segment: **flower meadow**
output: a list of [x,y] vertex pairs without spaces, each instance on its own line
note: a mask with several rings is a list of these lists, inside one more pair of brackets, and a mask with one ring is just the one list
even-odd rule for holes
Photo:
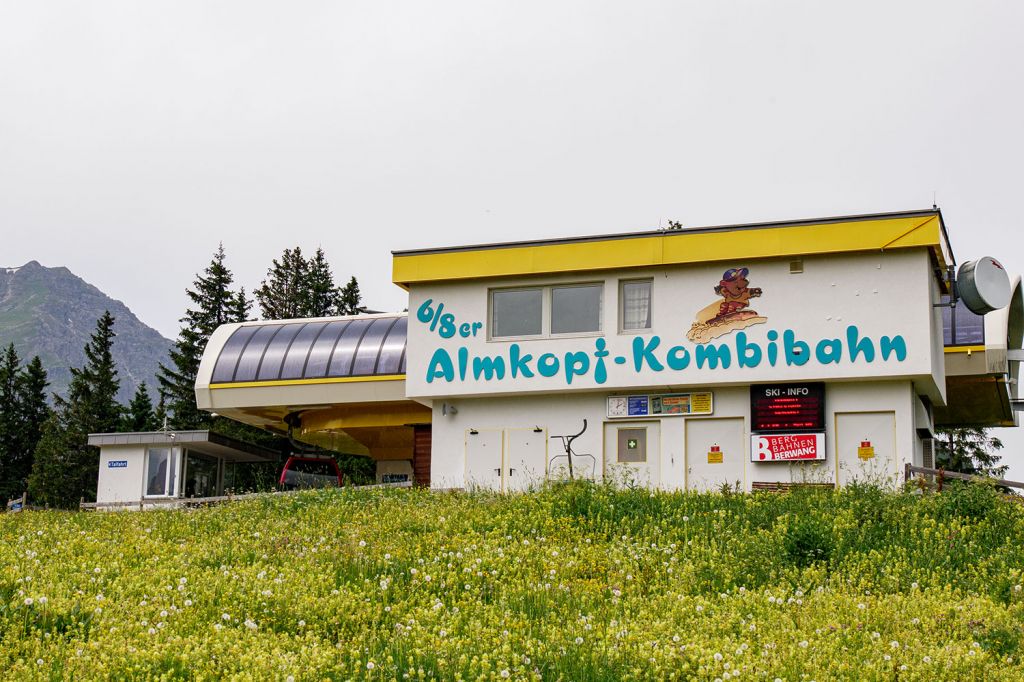
[[891,493],[868,487],[755,495],[666,493],[579,483],[518,495],[400,490],[330,490],[268,496],[206,509],[108,513],[29,512],[0,516],[0,666],[5,679],[474,680],[530,679],[557,680],[1022,680],[1024,507],[981,485],[950,488],[940,494]]

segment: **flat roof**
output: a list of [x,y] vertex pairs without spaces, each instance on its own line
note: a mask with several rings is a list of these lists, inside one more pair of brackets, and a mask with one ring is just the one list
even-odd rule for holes
[[406,288],[413,284],[428,282],[657,266],[702,262],[922,247],[932,248],[941,267],[955,264],[940,209],[921,210],[679,229],[661,229],[616,234],[393,251],[393,282]]
[[88,444],[96,447],[128,445],[184,445],[190,450],[236,462],[276,461],[280,457],[280,453],[270,448],[242,441],[208,430],[185,430],[179,431],[125,432],[121,433],[92,433],[88,435]]

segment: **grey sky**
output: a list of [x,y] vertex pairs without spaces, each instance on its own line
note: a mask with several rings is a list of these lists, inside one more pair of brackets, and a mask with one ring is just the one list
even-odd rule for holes
[[125,304],[168,337],[175,337],[186,287],[222,239],[238,281],[251,290],[285,246],[324,247],[338,276],[357,275],[368,305],[387,310],[404,308],[404,294],[390,283],[390,249],[651,229],[671,217],[691,226],[928,207],[936,192],[959,261],[992,253],[1017,274],[1024,271],[1019,225],[1024,137],[1024,4],[1017,2],[524,2],[61,2],[0,0],[0,267],[32,260],[68,267]]

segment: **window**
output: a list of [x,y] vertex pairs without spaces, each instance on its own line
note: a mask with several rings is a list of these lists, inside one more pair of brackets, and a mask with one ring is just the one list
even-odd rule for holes
[[623,428],[618,430],[618,438],[617,461],[621,463],[644,463],[647,461],[646,454],[646,443],[647,429],[643,428]]
[[541,335],[542,329],[543,288],[515,290],[500,290],[492,292],[492,336],[499,337]]
[[620,319],[622,331],[648,330],[652,327],[651,302],[652,280],[636,280],[620,282]]
[[492,290],[490,296],[490,338],[539,337],[543,336],[599,333],[601,328],[603,284],[596,283],[512,289]]
[[601,328],[601,303],[602,285],[597,284],[551,287],[551,334],[559,334],[598,332]]
[[147,453],[147,478],[146,495],[170,497],[176,495],[177,473],[177,454],[172,448],[150,448]]

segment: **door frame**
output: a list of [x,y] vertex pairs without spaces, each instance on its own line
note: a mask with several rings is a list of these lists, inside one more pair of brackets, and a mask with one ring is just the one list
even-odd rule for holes
[[750,434],[747,424],[747,418],[743,416],[722,416],[694,417],[684,418],[683,439],[684,491],[690,491],[689,484],[689,456],[688,437],[690,421],[705,421],[740,420],[742,428],[741,438],[742,458],[742,485],[743,491],[747,491],[747,471],[750,454]]
[[[606,434],[608,425],[615,424],[630,425],[631,424],[657,424],[659,428],[658,441],[658,464],[657,469],[658,481],[654,488],[661,488],[662,470],[662,462],[661,455],[663,443],[663,419],[653,418],[649,418],[637,419],[606,419],[602,420],[601,440],[601,480],[604,481],[606,476],[609,461],[606,455],[607,441]],[[649,462],[649,447],[648,449],[648,464]],[[611,463],[618,463],[616,457],[616,461]]]
[[840,465],[840,453],[838,445],[838,419],[840,415],[854,415],[859,414],[868,415],[872,414],[879,415],[892,415],[892,444],[893,474],[898,481],[899,471],[899,466],[897,452],[897,428],[896,409],[890,410],[855,410],[837,411],[833,413],[833,430],[832,435],[833,451],[835,454],[835,482],[836,488],[840,487],[839,475]]

